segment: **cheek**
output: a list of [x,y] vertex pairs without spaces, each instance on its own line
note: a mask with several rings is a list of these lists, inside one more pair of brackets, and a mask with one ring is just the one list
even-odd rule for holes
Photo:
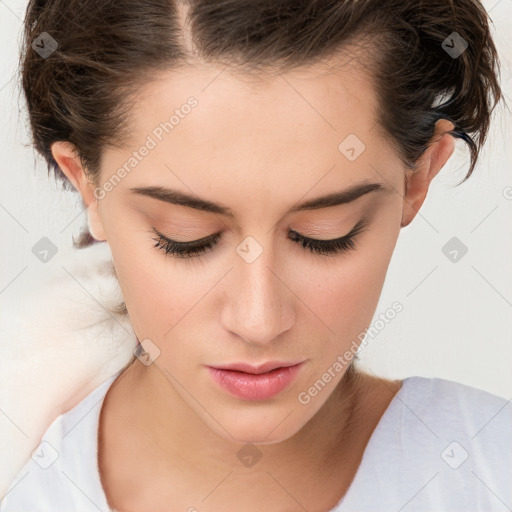
[[148,338],[155,340],[161,339],[163,333],[167,332],[186,312],[187,301],[183,295],[186,291],[180,284],[178,279],[173,276],[172,265],[165,256],[164,252],[153,247],[152,234],[140,231],[148,228],[125,229],[129,222],[123,222],[122,229],[111,226],[107,238],[112,254],[113,262],[123,297],[130,315],[130,320],[139,339]]
[[[397,230],[389,227],[387,231],[381,229],[378,234],[372,229],[356,247],[356,249],[333,259],[331,263],[324,265],[311,265],[305,277],[298,282],[298,294],[315,316],[312,321],[318,321],[318,328],[325,332],[327,328],[334,339],[348,345],[368,327],[376,310],[397,236]],[[310,311],[306,310],[306,315],[311,316]]]
[[204,308],[208,303],[207,296],[219,278],[215,268],[206,264],[202,266],[190,261],[181,261],[165,253],[162,249],[155,248],[151,233],[146,233],[137,228],[126,234],[113,236],[110,243],[114,264],[124,299],[130,315],[130,321],[139,339],[149,338],[161,349],[175,339],[184,339],[193,337],[200,328],[201,322],[212,313]]

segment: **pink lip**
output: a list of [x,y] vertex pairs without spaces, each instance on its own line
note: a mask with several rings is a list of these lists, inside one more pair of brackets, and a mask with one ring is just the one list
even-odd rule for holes
[[[264,400],[273,397],[289,386],[296,377],[304,362],[283,367],[276,367],[277,363],[271,362],[256,368],[243,364],[229,365],[231,368],[221,368],[207,367],[213,379],[225,390],[235,397],[247,400]],[[231,369],[236,366],[238,368],[245,368],[251,372],[242,371]],[[266,367],[272,370],[263,372]]]
[[232,370],[246,373],[255,374],[260,374],[268,372],[277,368],[283,368],[293,366],[297,364],[302,361],[287,362],[281,361],[268,361],[257,366],[253,366],[249,364],[241,362],[242,363],[236,363],[213,367],[214,368],[222,370]]

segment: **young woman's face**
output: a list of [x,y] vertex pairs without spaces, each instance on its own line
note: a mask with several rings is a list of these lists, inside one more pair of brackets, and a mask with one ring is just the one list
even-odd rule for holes
[[[107,149],[103,158],[100,187],[96,190],[104,233],[112,251],[115,268],[135,332],[154,360],[147,371],[163,370],[175,392],[214,431],[225,438],[248,442],[274,443],[292,436],[319,411],[339,383],[374,314],[401,225],[405,169],[376,127],[376,101],[368,78],[352,69],[321,74],[318,68],[289,73],[253,84],[222,68],[206,67],[166,73],[140,91],[133,113],[133,136],[129,149]],[[277,394],[265,386],[253,385],[253,398],[236,396],[218,383],[208,367],[221,367],[240,362],[255,366],[268,362],[302,363],[291,382]],[[378,184],[375,189],[349,202],[302,210],[299,205],[364,184]],[[158,233],[181,244],[211,237],[209,249],[186,259],[165,251],[165,238],[157,245]],[[345,243],[328,255],[315,252],[294,239],[294,234],[323,241],[347,236],[356,228],[352,247]],[[147,186],[167,191],[169,202],[141,192]],[[192,196],[197,207],[173,199],[185,196]],[[316,393],[310,389],[321,380]]]

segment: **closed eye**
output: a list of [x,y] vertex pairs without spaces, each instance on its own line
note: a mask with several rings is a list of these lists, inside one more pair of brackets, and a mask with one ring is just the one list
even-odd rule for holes
[[[320,240],[306,237],[290,229],[289,239],[299,244],[305,249],[315,254],[330,256],[349,251],[355,249],[355,239],[368,225],[367,219],[363,217],[348,234],[338,238],[329,240]],[[222,233],[217,233],[194,241],[184,242],[178,242],[169,238],[152,228],[152,231],[157,235],[151,239],[155,242],[154,247],[164,251],[166,253],[178,258],[190,258],[198,256],[212,249],[217,243]]]

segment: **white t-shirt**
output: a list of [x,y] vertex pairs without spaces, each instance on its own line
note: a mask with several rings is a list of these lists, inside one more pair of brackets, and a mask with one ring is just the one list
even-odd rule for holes
[[[371,437],[358,470],[347,493],[331,512],[374,512],[378,511],[453,512],[503,512],[512,510],[512,403],[506,399],[472,387],[444,379],[413,376],[404,379],[401,388],[391,401]],[[110,512],[100,479],[97,461],[97,440],[99,415],[105,395],[120,371],[99,386],[72,409],[61,415],[50,425],[39,446],[14,480],[0,505],[0,512]],[[195,507],[201,511],[199,502]]]

